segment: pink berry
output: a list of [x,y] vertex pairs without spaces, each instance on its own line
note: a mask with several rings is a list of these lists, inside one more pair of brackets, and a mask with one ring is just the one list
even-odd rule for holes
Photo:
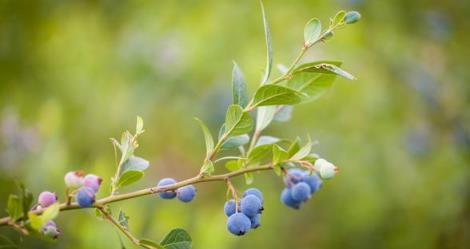
[[57,202],[57,195],[54,193],[46,191],[42,191],[44,192],[41,192],[38,198],[38,204],[43,208],[48,207]]
[[92,189],[96,192],[98,191],[101,184],[102,180],[101,178],[93,174],[89,174],[85,176],[83,182],[83,186],[88,187]]
[[64,178],[65,184],[68,188],[80,188],[83,184],[83,172],[79,171],[71,171],[67,173]]

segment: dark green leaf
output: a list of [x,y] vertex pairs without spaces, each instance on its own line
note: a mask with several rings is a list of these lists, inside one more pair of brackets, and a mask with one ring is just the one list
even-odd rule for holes
[[263,76],[262,83],[266,83],[269,78],[272,68],[272,60],[273,62],[272,53],[272,45],[270,31],[265,11],[264,6],[262,1],[260,1],[261,8],[263,20],[265,37],[267,50],[267,58],[265,72]]
[[22,203],[21,198],[15,195],[9,195],[7,206],[7,210],[9,217],[10,215],[11,220],[15,221],[23,216],[23,207]]
[[305,44],[306,46],[310,46],[316,42],[320,37],[321,33],[321,22],[316,18],[311,18],[306,24],[304,30],[304,38]]
[[289,120],[290,120],[293,108],[294,107],[289,105],[285,105],[278,108],[276,114],[275,114],[273,119],[276,121],[281,122],[285,122]]
[[160,245],[167,249],[188,249],[192,248],[192,240],[190,236],[185,230],[181,229],[174,229],[168,233],[160,243]]
[[232,74],[232,91],[233,103],[239,105],[243,107],[247,105],[248,101],[248,97],[246,83],[242,72],[236,62],[232,62],[234,63]]
[[128,160],[126,160],[124,164],[122,166],[121,175],[125,173],[128,170],[144,171],[145,170],[149,167],[149,161],[146,160],[140,157],[135,156],[131,156]]
[[139,180],[144,176],[144,172],[140,170],[134,170],[130,169],[132,170],[127,170],[124,172],[122,174],[119,179],[117,187],[119,188],[125,186],[129,185]]
[[203,121],[197,118],[195,118],[198,123],[200,124],[201,128],[203,131],[206,147],[206,152],[207,154],[211,153],[211,152],[214,148],[214,141],[212,136],[209,130],[205,124],[204,125]]
[[236,136],[228,138],[223,144],[221,148],[225,150],[230,149],[239,148],[237,147],[242,146],[248,143],[250,138],[247,134],[243,134],[243,135]]
[[281,105],[290,105],[300,103],[302,94],[295,90],[283,86],[275,85],[264,85],[257,90],[255,94],[254,101],[254,106],[258,106]]
[[245,134],[251,131],[253,125],[253,121],[251,117],[248,112],[244,112],[240,105],[233,105],[233,104],[228,107],[226,115],[225,124],[225,134],[227,137]]

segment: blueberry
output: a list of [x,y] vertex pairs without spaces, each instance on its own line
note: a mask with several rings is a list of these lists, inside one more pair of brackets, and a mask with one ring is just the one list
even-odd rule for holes
[[257,197],[253,195],[249,195],[247,196],[242,198],[240,202],[240,209],[242,213],[249,217],[253,217],[257,214],[261,213],[262,209],[263,211],[261,200]]
[[251,224],[251,228],[254,229],[258,228],[260,225],[260,219],[261,215],[259,214],[255,215],[254,217],[250,218]]
[[249,218],[245,215],[242,213],[235,213],[228,218],[227,225],[227,229],[233,234],[239,236],[243,235],[248,232],[251,227],[251,222]]
[[284,181],[285,185],[289,187],[301,181],[302,181],[304,175],[304,171],[296,168],[291,168],[293,169],[288,170],[288,172],[284,178]]
[[83,184],[83,173],[80,171],[70,171],[72,172],[68,172],[64,177],[65,185],[69,188],[75,188],[73,189],[80,188]]
[[196,194],[196,188],[192,185],[189,185],[178,188],[176,191],[178,199],[183,202],[189,202],[193,200]]
[[[157,187],[159,187],[169,185],[176,183],[176,180],[175,180],[171,178],[163,178],[157,183]],[[176,197],[176,193],[173,191],[167,191],[163,192],[160,192],[159,195],[161,198],[166,199],[174,199],[172,198]]]
[[262,203],[263,201],[263,196],[260,190],[256,188],[250,188],[248,189],[244,192],[243,197],[245,197],[249,195],[254,195],[260,199]]
[[293,200],[301,202],[308,200],[310,198],[311,194],[311,190],[308,184],[304,182],[302,182],[295,184],[291,189],[291,194]]
[[307,171],[303,178],[303,182],[307,183],[311,189],[311,194],[312,194],[320,189],[322,185],[322,181],[318,175],[317,173],[313,173],[310,175]]
[[76,195],[76,199],[80,207],[84,208],[93,206],[93,205],[95,201],[95,193],[94,189],[87,187],[84,187],[80,188]]
[[98,191],[100,186],[102,182],[102,179],[99,177],[93,174],[88,174],[84,177],[83,182],[83,186],[88,187],[94,190],[94,192],[96,192]]
[[57,202],[57,198],[56,194],[48,191],[45,191],[41,192],[38,198],[38,202],[41,207],[44,208],[50,206],[55,203]]
[[50,238],[53,239],[57,239],[60,233],[54,221],[50,220],[42,227],[42,232],[45,236]]
[[361,14],[359,12],[355,11],[348,11],[344,17],[344,22],[347,24],[351,24],[356,22],[361,18]]
[[235,201],[236,200],[232,199],[230,200],[226,202],[225,201],[224,208],[224,212],[228,218],[229,217],[232,215],[236,212],[236,206]]
[[281,196],[281,202],[285,204],[285,205],[294,209],[299,209],[301,204],[302,203],[293,199],[291,194],[291,190],[290,188],[286,188],[282,191]]

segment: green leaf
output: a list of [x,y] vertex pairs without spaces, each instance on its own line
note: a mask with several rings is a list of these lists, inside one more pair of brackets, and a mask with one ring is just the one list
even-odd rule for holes
[[337,12],[333,20],[333,25],[337,25],[343,22],[344,20],[344,16],[345,18],[346,12],[342,10],[338,12]]
[[247,133],[251,131],[253,125],[253,121],[251,117],[248,112],[244,112],[241,106],[232,104],[228,107],[226,115],[225,124],[225,134],[227,137],[232,136],[241,135]]
[[313,72],[327,74],[335,74],[343,77],[350,80],[355,80],[356,78],[352,75],[344,70],[337,66],[332,64],[323,63],[321,64],[305,68],[302,69],[302,71],[307,72]]
[[244,145],[248,143],[250,138],[249,135],[245,134],[241,135],[228,138],[223,144],[221,148],[221,149],[225,150],[237,148]]
[[136,129],[136,134],[138,135],[143,133],[144,132],[143,127],[144,126],[143,119],[139,116],[137,116]]
[[300,139],[297,137],[291,144],[287,152],[288,152],[289,157],[291,157],[295,154],[300,150],[300,143],[299,145]]
[[247,105],[248,101],[248,96],[246,84],[243,74],[236,62],[233,62],[234,64],[232,72],[232,88],[233,104],[237,104],[243,107]]
[[32,212],[29,212],[28,215],[28,219],[30,223],[30,225],[34,230],[39,231],[40,231],[45,223],[44,224],[42,217]]
[[264,7],[263,2],[260,0],[261,9],[262,13],[264,29],[266,43],[267,51],[267,58],[265,72],[263,76],[262,83],[263,84],[267,82],[269,78],[272,68],[273,57],[272,44],[269,26],[268,23]]
[[139,180],[144,176],[144,172],[141,170],[137,170],[129,169],[122,173],[122,174],[119,178],[118,184],[117,186],[118,188],[129,185]]
[[150,247],[156,249],[164,249],[166,248],[157,243],[153,241],[145,239],[141,239],[139,242],[140,245],[144,245],[148,247]]
[[300,160],[309,155],[311,151],[312,147],[312,143],[310,140],[309,142],[299,149],[295,154],[291,156],[291,160]]
[[123,133],[121,137],[121,142],[119,147],[121,151],[122,155],[123,161],[127,160],[130,156],[132,156],[136,147],[136,145],[133,140],[134,140],[133,135],[129,132],[127,131]]
[[261,136],[258,140],[256,144],[256,146],[264,145],[269,144],[273,144],[278,142],[282,140],[276,137],[270,136]]
[[321,33],[321,22],[316,18],[311,18],[306,24],[304,30],[304,36],[305,46],[309,47],[310,46],[316,42],[320,37]]
[[285,122],[289,120],[290,120],[293,109],[293,106],[288,105],[284,105],[277,109],[277,111],[275,115],[274,116],[273,120],[280,122]]
[[23,217],[28,217],[28,212],[30,209],[33,203],[34,198],[32,193],[22,184],[19,184],[19,185],[21,191],[21,195],[23,210]]
[[128,170],[144,171],[145,170],[149,167],[149,161],[146,160],[140,157],[135,156],[131,156],[128,160],[126,160],[121,169],[121,175],[125,173]]
[[190,236],[185,230],[181,229],[177,228],[179,229],[174,229],[169,232],[163,239],[160,243],[160,245],[167,249],[188,249],[192,248],[192,240]]
[[205,161],[203,166],[201,168],[200,172],[204,175],[210,175],[214,172],[215,168],[214,170],[214,165],[212,161],[208,160],[206,161]]
[[32,212],[28,212],[28,216],[30,223],[31,227],[37,231],[40,231],[45,224],[49,221],[55,219],[58,215],[60,211],[60,204],[58,203],[54,203],[54,204],[48,207],[42,214],[43,215],[38,215]]
[[119,224],[127,229],[128,229],[128,220],[129,218],[121,209],[119,213],[118,220]]
[[9,195],[7,206],[7,212],[11,219],[11,220],[15,221],[23,216],[23,207],[22,203],[21,198],[15,195]]
[[226,162],[225,166],[227,169],[228,170],[232,172],[233,171],[239,170],[241,168],[243,161],[244,160],[234,160]]
[[252,184],[254,180],[254,177],[253,172],[248,172],[244,174],[245,182],[248,185]]
[[256,129],[257,131],[261,131],[265,129],[272,121],[274,117],[277,110],[277,106],[262,106],[257,109],[257,114]]
[[264,144],[266,145],[261,145],[256,147],[249,152],[248,155],[248,161],[251,163],[257,163],[262,161],[270,156],[272,152],[272,144]]
[[295,90],[291,89],[287,87],[276,85],[269,85],[265,85],[261,87],[256,91],[254,99],[254,106],[258,106],[281,105],[290,105],[300,103],[302,94]]
[[203,121],[197,118],[194,119],[200,124],[200,125],[203,132],[206,146],[206,151],[207,155],[211,153],[214,148],[214,141],[212,136],[209,130],[205,124],[204,125]]
[[287,151],[286,151],[278,145],[276,144],[274,144],[272,148],[273,150],[273,157],[272,161],[273,165],[276,165],[285,160],[288,159],[288,155]]
[[3,249],[18,249],[19,247],[19,245],[16,245],[15,242],[14,242],[6,236],[2,235],[0,235],[0,248]]

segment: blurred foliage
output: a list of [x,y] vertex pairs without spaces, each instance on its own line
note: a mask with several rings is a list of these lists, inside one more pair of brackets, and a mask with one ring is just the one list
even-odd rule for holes
[[[309,59],[341,59],[346,69],[359,78],[351,83],[341,78],[325,97],[295,109],[291,122],[276,124],[265,133],[293,138],[303,131],[321,142],[314,150],[341,167],[341,174],[329,183],[301,211],[293,211],[278,203],[283,182],[273,174],[255,174],[255,185],[263,190],[266,196],[262,227],[242,238],[233,237],[226,231],[223,210],[225,187],[222,183],[199,184],[197,200],[189,204],[149,197],[127,201],[119,204],[130,217],[129,228],[144,237],[158,239],[175,226],[185,228],[193,238],[195,248],[467,248],[470,243],[470,95],[468,61],[470,54],[470,2],[462,0],[440,1],[368,1],[362,0],[312,1],[289,1],[275,0],[264,2],[274,42],[274,63],[290,63],[302,44],[303,24],[315,15],[324,22],[339,9],[357,9],[364,18],[356,25],[339,33],[329,42],[315,47],[308,55]],[[0,0],[0,208],[3,217],[8,194],[15,191],[15,181],[21,181],[37,195],[42,190],[56,191],[63,200],[63,174],[69,170],[80,169],[102,175],[108,185],[116,164],[109,137],[118,137],[123,129],[133,129],[136,115],[141,115],[146,123],[146,132],[140,140],[140,155],[149,160],[151,165],[143,181],[122,191],[153,185],[157,179],[168,176],[183,179],[197,173],[204,156],[204,142],[193,116],[207,120],[212,131],[223,122],[225,108],[231,100],[230,87],[232,60],[236,60],[244,72],[251,90],[257,86],[264,68],[265,50],[262,21],[258,1],[169,1],[53,1]],[[57,221],[63,235],[56,243],[41,242],[34,238],[22,238],[9,228],[1,227],[0,234],[20,243],[22,248],[116,248],[120,246],[118,236],[108,223],[95,219],[92,211],[63,212]],[[242,178],[234,183],[241,189],[245,188]]]

